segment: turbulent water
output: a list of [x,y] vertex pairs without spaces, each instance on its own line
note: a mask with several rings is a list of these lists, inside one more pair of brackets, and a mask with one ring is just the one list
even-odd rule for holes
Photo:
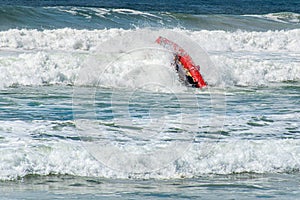
[[[112,2],[92,1],[51,1],[29,2],[19,1],[1,2],[0,11],[0,189],[3,199],[24,199],[37,198],[42,195],[46,199],[61,198],[146,199],[214,199],[222,197],[228,199],[268,198],[299,199],[300,169],[300,18],[299,1],[225,1],[194,1],[190,0],[175,3],[170,1],[116,1]],[[173,40],[182,46],[201,67],[201,73],[209,85],[206,89],[189,88],[182,84],[172,66],[172,53],[154,42],[161,35]]]

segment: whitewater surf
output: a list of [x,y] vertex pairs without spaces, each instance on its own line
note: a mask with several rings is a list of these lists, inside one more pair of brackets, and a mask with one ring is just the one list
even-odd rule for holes
[[[300,83],[300,40],[299,7],[296,1],[212,1],[187,1],[183,2],[139,1],[134,0],[121,2],[99,1],[46,1],[32,2],[18,1],[2,2],[0,9],[0,183],[1,197],[7,199],[67,198],[88,199],[215,199],[221,196],[225,199],[247,199],[264,198],[299,199],[300,139],[299,115]],[[155,43],[159,35],[175,43],[187,52],[194,64],[200,66],[200,72],[208,86],[201,89],[187,86],[179,79],[174,62],[174,51]]]

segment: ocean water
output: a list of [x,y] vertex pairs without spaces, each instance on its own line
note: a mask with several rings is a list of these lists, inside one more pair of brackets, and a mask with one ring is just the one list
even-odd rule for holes
[[[178,199],[300,199],[300,9],[300,1],[282,0],[195,1],[191,0],[179,1],[56,1],[0,1],[0,199],[7,199]],[[154,42],[159,35],[166,37],[182,46],[200,66],[202,74],[209,86],[203,89],[187,87],[180,82],[172,65],[173,53]]]

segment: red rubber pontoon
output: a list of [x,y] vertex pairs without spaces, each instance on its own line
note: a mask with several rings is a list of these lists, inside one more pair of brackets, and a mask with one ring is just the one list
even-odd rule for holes
[[204,80],[200,72],[200,67],[195,65],[191,57],[187,54],[185,50],[175,43],[171,41],[166,38],[159,36],[155,42],[161,45],[171,51],[174,52],[175,56],[175,64],[178,65],[182,65],[184,68],[186,72],[187,79],[192,78],[192,80],[189,80],[189,83],[196,87],[201,88],[203,88],[207,86],[207,84]]

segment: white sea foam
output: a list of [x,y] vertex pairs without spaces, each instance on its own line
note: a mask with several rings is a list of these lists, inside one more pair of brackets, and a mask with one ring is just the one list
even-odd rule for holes
[[262,15],[247,15],[245,16],[250,16],[260,18],[264,18],[270,20],[277,21],[275,22],[288,23],[300,23],[300,14],[296,13],[288,12],[282,12],[278,13],[273,13]]
[[[78,30],[66,28],[65,29],[49,30],[40,31],[36,30],[28,30],[24,29],[20,30],[14,29],[0,32],[0,70],[1,72],[0,87],[8,87],[14,85],[72,84],[73,84],[79,71],[84,69],[93,70],[93,66],[86,66],[85,60],[90,55],[100,52],[103,44],[116,36],[121,37],[126,34],[130,33],[135,34],[133,30],[112,29],[106,30]],[[300,44],[300,29],[281,31],[253,32],[239,31],[234,32],[218,31],[187,31],[175,29],[172,31],[188,36],[196,42],[211,55],[211,59],[215,65],[216,69],[208,69],[204,66],[202,66],[204,77],[210,82],[214,82],[208,74],[210,70],[220,71],[221,79],[216,82],[220,83],[246,85],[244,86],[261,84],[266,85],[271,82],[292,81],[300,81],[300,66],[299,62]],[[145,57],[145,54],[135,55],[140,56],[133,60],[146,59],[147,65],[166,65],[167,53],[161,52],[163,60],[159,62],[160,56],[155,57],[151,62],[151,56]],[[138,71],[143,63],[131,64],[123,68],[128,71]],[[99,81],[99,77],[95,76],[93,81],[92,79],[81,80],[83,85],[95,84]],[[115,83],[117,77],[120,73],[116,74],[112,71],[108,76],[103,78]],[[150,80],[155,78],[155,74],[149,76],[149,72],[140,70],[141,77],[146,77]],[[123,52],[115,52],[115,58],[121,56]],[[147,33],[144,40],[149,40]],[[130,41],[131,45],[134,46],[134,41]],[[128,84],[124,78],[124,85]],[[109,56],[103,59],[109,60]],[[189,52],[193,55],[196,52]],[[136,46],[141,47],[140,43]]]
[[[205,174],[225,174],[247,172],[265,173],[276,172],[287,172],[296,171],[300,169],[299,159],[300,155],[299,140],[275,140],[271,139],[265,140],[235,140],[234,138],[212,143],[195,143],[177,160],[162,168],[151,172],[147,172],[139,174],[134,174],[130,172],[114,170],[108,167],[103,165],[94,158],[89,153],[82,145],[81,141],[70,139],[77,137],[76,132],[72,127],[64,126],[62,131],[54,128],[64,122],[38,121],[30,122],[14,121],[1,122],[0,129],[1,140],[0,141],[0,180],[8,180],[15,179],[31,174],[43,175],[56,174],[66,174],[80,176],[100,177],[111,178],[155,178],[162,179],[186,177],[196,177]],[[59,138],[55,137],[59,134]]]
[[1,65],[0,68],[1,72],[0,76],[1,78],[0,87],[6,87],[20,85],[24,85],[28,86],[50,84],[71,84],[74,82],[78,69],[80,65],[80,55],[74,56],[67,54],[67,55],[63,53],[59,54],[51,54],[44,52],[39,52],[33,53],[28,53],[14,54],[7,57],[1,57],[0,60]]
[[282,31],[284,30],[278,31],[256,32],[240,31],[233,32],[219,31],[198,31],[190,32],[191,37],[196,41],[204,48],[208,51],[234,52],[245,52],[246,55],[248,51],[249,52],[255,52],[259,53],[264,52],[300,52],[300,29],[293,29],[295,30]]
[[161,18],[153,14],[151,14],[147,12],[143,12],[135,10],[129,9],[112,9],[113,12],[124,14],[139,15],[144,16],[148,16],[156,18]]
[[[64,50],[68,51],[79,50],[92,50],[102,43],[118,35],[121,35],[131,30],[116,29],[100,30],[80,30],[65,28],[66,29],[46,30],[42,31],[34,30],[28,30],[24,29],[20,30],[14,29],[0,32],[0,48],[3,49],[7,48],[11,49],[38,50],[47,50],[51,49],[56,50]],[[231,32],[221,31],[208,31],[204,30],[200,31],[186,31],[175,29],[173,31],[188,35],[208,51],[235,51],[274,52],[280,52],[285,51],[296,52],[300,52],[300,30],[298,29],[283,31],[252,32],[242,31]]]
[[274,56],[276,60],[261,58],[263,56],[257,56],[256,55],[254,59],[249,53],[248,56],[241,56],[239,59],[233,56],[227,55],[220,55],[222,56],[217,55],[211,56],[212,60],[217,60],[222,62],[218,62],[219,66],[221,67],[224,74],[223,77],[223,81],[228,85],[253,86],[262,85],[266,86],[272,83],[288,81],[300,81],[300,64],[296,57],[291,61],[287,59],[277,60],[276,55]]
[[[74,7],[69,8],[63,7],[57,7],[57,8],[59,11],[69,13],[76,16],[76,15],[86,17],[84,18],[90,19],[92,18],[92,14],[94,14],[102,18],[105,18],[110,15],[120,14],[127,15],[137,15],[145,17],[149,17],[161,19],[160,17],[155,15],[148,12],[144,12],[136,10],[129,9],[113,8],[115,9],[99,8],[94,8]],[[53,7],[48,7],[48,9],[53,9]]]
[[13,29],[6,31],[0,32],[0,49],[23,50],[57,50],[72,51],[76,50],[87,51],[93,50],[93,48],[107,40],[116,36],[117,35],[127,32],[126,30],[117,29],[103,30],[80,30],[65,28],[66,29],[50,30],[39,31],[37,30],[29,30],[23,29],[21,30]]

